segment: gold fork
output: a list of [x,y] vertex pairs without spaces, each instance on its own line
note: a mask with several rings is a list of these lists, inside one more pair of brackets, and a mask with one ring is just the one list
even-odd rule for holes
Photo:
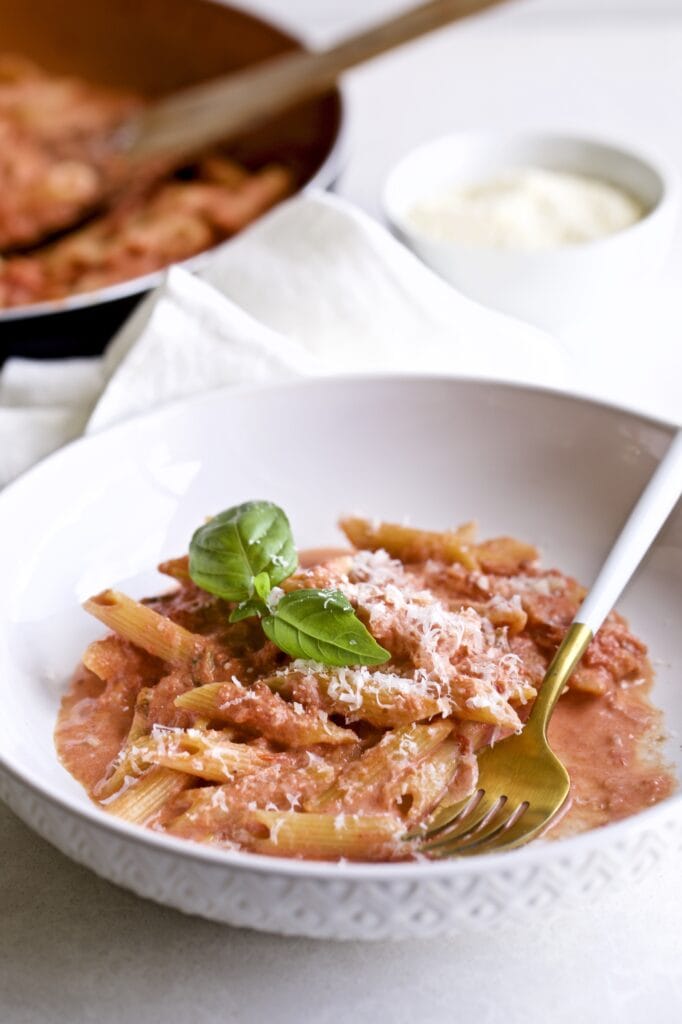
[[528,842],[544,830],[566,801],[570,788],[569,774],[549,746],[546,734],[548,722],[559,697],[578,662],[682,493],[682,433],[680,429],[630,515],[548,669],[530,715],[521,733],[484,750],[478,757],[479,775],[476,791],[459,804],[439,807],[422,830],[409,836],[420,840],[419,849],[433,857],[461,856],[513,848]]

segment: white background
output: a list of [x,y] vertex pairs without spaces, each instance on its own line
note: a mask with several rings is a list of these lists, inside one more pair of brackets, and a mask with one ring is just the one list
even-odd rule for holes
[[[539,921],[535,928],[434,943],[343,945],[264,936],[205,923],[136,899],[67,861],[0,807],[0,909],[0,1021],[4,1024],[118,1024],[122,1021],[260,1024],[266,1022],[470,1024],[573,1024],[577,1021],[625,1024],[672,1024],[682,1019],[682,899],[679,878],[652,876],[636,892],[613,895],[551,923]],[[414,143],[445,131],[473,127],[560,127],[618,136],[663,149],[682,173],[682,0],[536,0],[424,41],[353,74],[347,83],[350,101],[349,160],[339,191],[377,214],[381,182],[391,162]],[[564,340],[581,356],[585,374],[597,391],[617,390],[621,399],[678,415],[681,403],[682,234],[678,233],[675,249],[662,280],[648,293],[628,297],[599,324],[586,324],[567,332]],[[400,6],[390,0],[255,0],[245,6],[264,11],[319,43]]]

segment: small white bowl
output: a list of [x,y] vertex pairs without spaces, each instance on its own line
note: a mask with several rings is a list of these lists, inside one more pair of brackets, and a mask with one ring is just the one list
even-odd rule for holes
[[[386,181],[383,198],[385,213],[395,232],[424,262],[461,291],[482,303],[554,330],[621,302],[623,295],[652,277],[661,265],[671,244],[677,215],[679,187],[676,173],[661,160],[620,146],[586,138],[539,133],[504,135],[460,134],[436,139],[412,151],[397,164]],[[453,184],[486,180],[508,169],[529,166],[593,176],[621,187],[640,199],[648,213],[633,226],[590,242],[540,250],[477,248],[433,237],[412,223],[409,214],[414,205]]]

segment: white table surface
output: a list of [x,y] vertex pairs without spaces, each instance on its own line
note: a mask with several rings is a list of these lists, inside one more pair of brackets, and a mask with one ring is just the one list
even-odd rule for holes
[[[575,908],[557,923],[458,940],[375,945],[323,943],[258,935],[189,918],[133,897],[66,860],[0,805],[0,1021],[4,1024],[117,1024],[128,1019],[140,1024],[297,1022],[311,1017],[317,1024],[405,1022],[479,1024],[573,1024],[577,1021],[626,1024],[672,1024],[682,1019],[682,885],[679,875],[654,873],[635,892],[606,894],[595,906]],[[682,0],[539,0],[422,42],[354,73],[349,80],[349,162],[338,187],[341,193],[378,215],[381,182],[392,161],[415,143],[445,131],[477,127],[560,127],[631,138],[664,150],[682,174]],[[585,389],[680,419],[682,412],[682,227],[664,274],[646,293],[630,296],[599,322],[572,327],[562,339],[584,359]],[[393,0],[253,0],[243,5],[261,10],[321,41],[398,6]]]

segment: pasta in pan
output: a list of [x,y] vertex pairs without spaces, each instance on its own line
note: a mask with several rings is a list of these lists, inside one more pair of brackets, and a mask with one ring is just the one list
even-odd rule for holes
[[220,153],[206,155],[190,167],[170,176],[161,168],[142,168],[99,216],[51,242],[48,234],[96,207],[107,174],[107,137],[142,101],[140,96],[95,86],[77,78],[49,75],[23,58],[0,54],[0,254],[0,308],[58,299],[96,289],[155,271],[173,262],[184,260],[229,238],[295,189],[294,170],[275,164],[249,170]]
[[[55,736],[61,760],[105,810],[128,821],[188,839],[275,856],[329,859],[392,860],[412,858],[418,852],[404,836],[422,824],[438,804],[460,800],[476,788],[478,750],[522,727],[545,670],[584,594],[578,582],[556,570],[540,568],[536,548],[508,537],[477,543],[472,526],[441,533],[350,517],[341,524],[354,550],[308,553],[297,568],[285,537],[269,564],[273,576],[265,589],[257,562],[245,601],[219,597],[215,591],[236,593],[234,564],[216,567],[216,533],[203,535],[194,555],[162,564],[161,571],[177,582],[173,591],[141,602],[111,590],[89,599],[85,608],[113,632],[91,644],[63,702]],[[674,783],[654,751],[661,719],[646,697],[651,675],[645,649],[618,614],[612,613],[588,650],[552,720],[549,740],[572,774],[572,803],[549,835],[562,835],[622,817],[666,796]],[[293,656],[304,643],[315,643],[320,658]],[[329,632],[332,612],[344,630]],[[268,519],[268,537],[279,523]],[[358,656],[338,654],[344,645]],[[295,618],[304,603],[308,617]]]

